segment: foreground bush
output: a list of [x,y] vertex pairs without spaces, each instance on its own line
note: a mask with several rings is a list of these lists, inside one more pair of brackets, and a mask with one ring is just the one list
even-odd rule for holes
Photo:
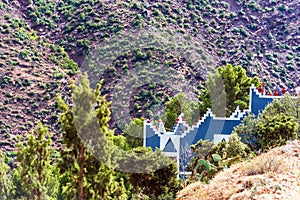
[[256,152],[267,151],[272,148],[286,144],[286,141],[291,140],[297,139],[299,137],[298,133],[299,129],[299,99],[292,99],[288,96],[287,96],[279,100],[275,100],[267,106],[263,113],[256,118],[252,114],[244,118],[243,123],[238,126],[233,131],[242,138],[242,142],[248,145],[252,150]]
[[213,142],[206,141],[200,140],[196,145],[192,145],[191,148],[195,155],[191,162],[189,164],[187,168],[192,171],[192,174],[189,181],[194,182],[192,181],[199,180],[208,183],[216,174],[224,169],[226,169],[235,163],[244,160],[249,159],[255,156],[255,155],[247,145],[242,142],[240,137],[234,132],[230,137],[228,142],[223,141],[216,145],[213,145]]
[[257,125],[258,126],[257,135],[260,140],[260,143],[262,150],[266,150],[279,146],[286,144],[286,141],[296,139],[298,138],[297,131],[299,126],[295,118],[291,116],[287,116],[281,113],[274,116],[268,116],[261,120]]

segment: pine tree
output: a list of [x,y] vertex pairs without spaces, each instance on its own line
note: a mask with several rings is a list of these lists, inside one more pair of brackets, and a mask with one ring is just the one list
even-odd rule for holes
[[66,183],[63,187],[62,195],[68,199],[78,199],[82,200],[89,199],[126,199],[126,191],[121,180],[117,180],[116,173],[110,163],[110,151],[113,151],[113,143],[115,142],[121,145],[125,145],[121,137],[114,137],[113,132],[109,129],[108,124],[110,117],[109,103],[106,101],[105,96],[100,95],[101,84],[100,82],[94,92],[89,86],[89,81],[86,74],[80,77],[78,87],[72,82],[72,95],[75,106],[71,108],[63,101],[61,97],[57,97],[59,108],[63,113],[60,118],[63,134],[64,149],[61,149],[62,161],[60,165],[61,172],[67,176]]
[[126,139],[127,143],[130,148],[134,148],[143,146],[143,123],[144,123],[143,119],[136,118],[132,120],[131,119],[130,123],[125,125],[124,133],[124,137],[126,137]]
[[5,156],[1,150],[0,151],[0,188],[0,193],[1,199],[5,200],[12,199],[12,196],[14,192],[14,188],[15,190],[13,183],[12,183],[10,175],[8,174],[9,170],[9,166],[5,161]]
[[[239,66],[233,66],[229,64],[225,66],[220,67],[215,71],[214,76],[210,76],[207,81],[205,89],[201,92],[200,97],[201,106],[200,104],[201,115],[205,113],[207,108],[212,108],[213,112],[218,116],[230,116],[235,110],[238,105],[241,110],[248,108],[249,98],[249,91],[252,84],[256,86],[262,85],[257,77],[252,78],[247,76],[246,70]],[[224,100],[226,96],[226,101]]]
[[57,177],[54,176],[54,168],[51,164],[50,158],[53,151],[51,146],[52,142],[51,138],[52,134],[48,132],[48,129],[39,122],[35,130],[28,135],[28,139],[25,144],[19,142],[18,146],[19,150],[17,154],[17,161],[19,162],[18,169],[17,169],[20,176],[20,180],[22,188],[27,194],[30,199],[36,199],[41,200],[50,199],[51,197],[56,198],[57,181]]
[[207,108],[211,108],[213,112],[216,116],[225,116],[226,108],[226,100],[225,102],[226,96],[223,79],[221,74],[217,72],[216,72],[213,77],[209,77],[206,83],[206,91],[202,94],[201,92],[201,97],[206,97],[205,98],[201,98],[202,102],[202,109],[205,109],[201,114],[205,114],[207,110],[206,111]]
[[173,127],[175,123],[177,117],[182,113],[184,114],[184,120],[190,125],[199,120],[199,107],[198,102],[188,101],[184,93],[179,93],[169,100],[165,105],[166,112],[164,116],[162,116],[163,120],[165,124],[164,125],[167,131],[170,131]]
[[[175,162],[168,157],[164,156],[162,150],[161,152],[158,148],[154,153],[151,148],[138,147],[131,150],[125,155],[121,158],[123,165],[130,169],[135,169],[129,175],[130,181],[133,185],[132,194],[139,197],[139,199],[143,199],[144,195],[152,199],[158,199],[159,195],[164,200],[163,196],[168,194],[173,197],[170,199],[175,199],[176,193],[180,188],[180,181],[177,177],[177,168]],[[133,156],[136,159],[132,159]]]

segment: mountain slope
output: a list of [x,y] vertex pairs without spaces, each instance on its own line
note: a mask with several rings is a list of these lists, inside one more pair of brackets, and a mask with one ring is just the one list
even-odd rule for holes
[[116,1],[87,1],[83,0],[71,1],[42,1],[36,0],[25,9],[28,18],[33,22],[35,28],[40,34],[44,34],[55,42],[64,46],[79,65],[88,48],[99,44],[103,39],[121,31],[125,31],[137,27],[163,27],[171,30],[188,33],[203,44],[207,54],[212,54],[217,66],[231,63],[242,65],[247,69],[250,74],[255,74],[267,82],[280,80],[287,86],[294,87],[299,78],[298,72],[300,65],[300,44],[299,13],[300,5],[295,1],[284,0],[274,1],[258,1],[242,0],[212,1],[207,0],[199,1]]
[[[70,78],[77,70],[77,65],[69,59],[67,53],[60,47],[48,43],[42,38],[38,36],[22,18],[18,18],[19,13],[11,6],[3,4],[0,10],[0,69],[0,106],[1,114],[0,127],[1,149],[14,149],[18,135],[24,136],[28,130],[32,128],[37,119],[49,125],[52,132],[57,124],[58,115],[54,100],[55,94],[62,93],[65,97],[68,92],[67,84]],[[13,15],[9,14],[6,10],[11,10]],[[55,134],[55,138],[60,137]]]
[[[102,48],[103,42],[121,33],[135,32],[140,29],[150,30],[156,28],[167,30],[175,34],[185,34],[191,36],[194,43],[198,43],[203,55],[211,61],[195,65],[181,53],[177,54],[176,50],[167,51],[161,47],[156,50],[139,49],[141,52],[158,55],[154,57],[154,61],[149,57],[143,60],[158,63],[169,63],[168,54],[175,58],[169,66],[179,72],[185,71],[185,79],[189,81],[192,77],[197,79],[189,84],[197,89],[199,80],[207,79],[207,70],[201,70],[209,66],[216,67],[229,63],[243,66],[250,76],[258,76],[268,87],[273,88],[277,83],[291,90],[299,83],[300,55],[300,44],[299,13],[300,5],[295,1],[282,0],[276,1],[258,1],[242,0],[212,1],[208,0],[196,1],[107,1],[96,0],[92,1],[83,0],[49,1],[35,0],[23,7],[22,12],[26,14],[26,19],[39,34],[44,36],[53,42],[64,47],[72,59],[78,63],[82,70],[87,55],[96,48]],[[150,117],[156,113],[150,112],[151,106],[145,103],[145,99],[157,99],[162,106],[172,94],[168,91],[144,86],[144,91],[153,91],[148,95],[141,95],[138,91],[131,95],[134,99],[130,101],[130,108],[132,117],[139,117],[143,116]],[[137,63],[132,63],[130,58],[122,56],[118,63],[106,63],[113,67],[103,76],[101,70],[91,73],[100,75],[96,79],[105,79],[103,88],[111,95],[117,81],[123,76],[127,67],[134,69]],[[155,96],[159,92],[163,92],[163,96]],[[102,67],[94,65],[96,69]],[[126,90],[123,86],[121,90]]]
[[[130,107],[128,116],[116,114],[112,116],[111,128],[123,129],[117,125],[119,119],[124,126],[133,117],[151,117],[159,115],[165,102],[176,93],[172,85],[176,85],[184,91],[190,91],[196,96],[208,75],[208,69],[229,63],[243,66],[251,77],[256,75],[270,87],[278,83],[291,89],[299,85],[300,53],[299,2],[291,0],[254,1],[248,0],[224,0],[178,1],[164,0],[150,1],[126,0],[122,1],[92,0],[22,0],[14,1],[2,0],[0,4],[1,20],[0,32],[1,102],[1,140],[3,145],[13,148],[16,139],[14,135],[25,134],[32,126],[31,121],[42,120],[51,125],[51,130],[55,130],[57,115],[53,98],[58,93],[69,93],[68,88],[64,88],[77,69],[76,62],[83,72],[89,54],[98,48],[100,52],[106,52],[108,56],[112,55],[110,64],[100,59],[90,67],[94,83],[104,78],[103,94],[107,94],[108,99],[114,101],[113,93],[115,88],[121,91],[117,99],[126,104],[113,105],[113,109]],[[156,39],[156,45],[162,40],[164,33],[174,38],[164,45],[140,47],[131,50],[130,46],[116,58],[102,47],[103,43],[117,38],[123,34],[129,34],[145,30],[154,30],[158,31],[163,30]],[[147,76],[156,75],[158,83],[152,80],[143,82],[138,80],[143,75],[131,75],[134,70],[139,71]],[[199,56],[200,62],[191,62],[192,53],[187,55],[184,47],[189,48]],[[158,65],[162,70],[151,71],[151,64]],[[126,84],[119,84],[122,78],[128,80]],[[134,86],[133,92],[128,90],[129,86]],[[180,78],[174,81],[169,75]],[[123,98],[130,93],[130,99]],[[177,35],[184,39],[176,40]],[[191,87],[185,90],[184,85]],[[104,70],[100,67],[103,62]],[[184,48],[180,47],[182,41]],[[172,44],[176,46],[174,51]]]

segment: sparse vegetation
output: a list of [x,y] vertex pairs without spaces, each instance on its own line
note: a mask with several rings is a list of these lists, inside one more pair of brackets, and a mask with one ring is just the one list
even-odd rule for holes
[[[78,74],[79,68],[84,69],[85,60],[89,60],[88,71],[92,81],[90,86],[95,87],[102,78],[102,89],[89,95],[101,97],[104,114],[95,108],[103,129],[108,129],[107,136],[112,143],[133,156],[137,153],[146,153],[154,164],[158,162],[152,156],[164,157],[160,151],[153,153],[150,149],[142,148],[142,139],[130,138],[129,135],[141,136],[143,118],[164,118],[167,130],[171,130],[177,116],[183,111],[186,122],[192,125],[211,106],[212,88],[223,89],[212,76],[205,84],[212,67],[225,66],[218,69],[221,75],[214,78],[221,78],[225,84],[225,93],[218,91],[217,100],[226,98],[226,109],[223,113],[219,108],[223,106],[214,104],[213,112],[229,116],[237,105],[244,110],[249,100],[248,91],[251,84],[260,85],[257,77],[264,81],[267,87],[274,87],[276,82],[290,90],[299,83],[300,49],[299,37],[300,31],[296,13],[300,8],[296,1],[286,2],[282,0],[262,1],[243,0],[233,1],[137,1],[127,0],[108,3],[100,0],[72,0],[60,1],[44,0],[14,1],[2,0],[0,4],[0,112],[0,148],[5,154],[0,153],[0,197],[7,199],[29,198],[80,199],[127,199],[174,199],[176,191],[180,188],[174,163],[153,173],[130,174],[117,171],[115,166],[107,166],[92,157],[79,140],[73,125],[71,92],[76,87],[70,88],[69,84]],[[293,103],[288,97],[279,102],[275,101],[256,119],[249,117],[245,118],[245,123],[236,128],[228,142],[222,142],[217,145],[207,144],[202,141],[192,147],[195,154],[190,166],[194,176],[190,181],[198,174],[201,180],[213,183],[209,186],[198,186],[206,189],[196,197],[206,199],[211,197],[211,190],[233,160],[249,160],[256,154],[285,144],[290,140],[299,138],[299,102]],[[283,157],[271,157],[264,154],[246,163],[241,164],[243,173],[249,176],[259,176],[269,173],[283,173],[287,168],[282,162]],[[36,124],[37,118],[55,134],[45,137],[49,139],[45,143],[37,140],[33,133],[27,142],[26,135]],[[257,182],[250,179],[243,183],[245,188],[253,192],[244,198],[251,198],[258,194],[265,183],[262,179]],[[201,97],[192,103],[182,100],[184,96],[172,87],[180,88],[183,81],[191,88],[189,92]],[[144,35],[146,45],[132,48],[138,38],[133,34],[144,30],[154,30],[155,35]],[[51,149],[52,154],[44,155],[45,162],[37,162],[39,142]],[[230,188],[226,191],[218,191],[216,197],[227,198],[239,192],[239,188],[229,184]],[[268,188],[276,192],[284,187],[279,184],[274,184]],[[104,59],[89,59],[88,55],[102,55]],[[16,150],[18,140],[28,144]],[[58,93],[61,97],[60,104],[53,102]],[[120,111],[110,120],[110,111]],[[130,37],[120,40],[124,33],[130,33]],[[159,113],[163,106],[167,109],[165,114]],[[60,112],[64,112],[63,119],[59,122]],[[57,111],[64,105],[67,110]],[[107,48],[104,44],[117,44]],[[46,132],[40,125],[39,131]],[[110,108],[107,101],[113,101]],[[16,155],[20,163],[15,162]],[[206,145],[209,151],[202,148]],[[48,145],[53,141],[53,147]],[[121,81],[126,80],[127,85]]]
[[[210,184],[208,184],[197,182],[191,184],[179,192],[177,196],[177,200],[190,199],[205,199],[210,200],[235,199],[244,199],[259,198],[263,196],[271,199],[275,196],[284,198],[287,195],[291,195],[291,199],[298,198],[300,189],[298,184],[297,186],[299,173],[297,156],[292,151],[299,151],[300,142],[296,140],[286,145],[272,149],[270,152],[259,155],[252,160],[236,164],[226,170],[219,173],[211,180]],[[289,178],[288,182],[293,184],[294,186],[285,183],[285,177],[290,177],[291,173],[296,176],[293,178]]]
[[241,166],[242,173],[243,173],[247,176],[259,175],[260,174],[272,173],[277,174],[282,173],[287,171],[287,169],[288,165],[285,163],[284,159],[280,156],[276,156],[269,154],[267,154],[263,156],[259,156],[255,158],[249,162],[243,163],[242,168]]

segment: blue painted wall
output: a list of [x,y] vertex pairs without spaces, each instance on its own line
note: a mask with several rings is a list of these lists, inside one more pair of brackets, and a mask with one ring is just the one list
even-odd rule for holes
[[[189,127],[184,121],[180,120],[174,126],[171,132],[164,132],[162,128],[158,130],[152,126],[151,126],[149,122],[145,121],[144,126],[144,137],[146,147],[151,147],[153,151],[157,148],[163,149],[164,153],[168,154],[169,153],[173,153],[172,156],[176,153],[178,160],[181,160],[182,154],[181,150],[185,148],[188,144],[188,147],[193,144],[196,144],[200,139],[213,141],[215,134],[221,135],[225,135],[229,136],[235,127],[241,123],[244,117],[248,115],[248,113],[252,113],[256,116],[265,109],[265,107],[275,99],[281,98],[281,96],[267,96],[259,93],[253,85],[250,89],[250,94],[249,109],[242,112],[237,109],[235,113],[229,118],[223,118],[215,117],[211,110],[209,109],[197,126]],[[179,137],[179,153],[174,147],[174,142],[170,139],[172,135]],[[163,136],[165,137],[166,135],[170,137],[165,144],[165,146],[161,146],[161,141]],[[179,168],[179,172],[183,171],[183,167],[188,163],[184,163],[180,162],[182,163],[177,163]]]
[[160,147],[160,139],[159,135],[157,135],[155,131],[150,125],[146,125],[146,129],[145,127],[146,133],[146,147],[151,147],[154,152],[155,150],[155,149]]

